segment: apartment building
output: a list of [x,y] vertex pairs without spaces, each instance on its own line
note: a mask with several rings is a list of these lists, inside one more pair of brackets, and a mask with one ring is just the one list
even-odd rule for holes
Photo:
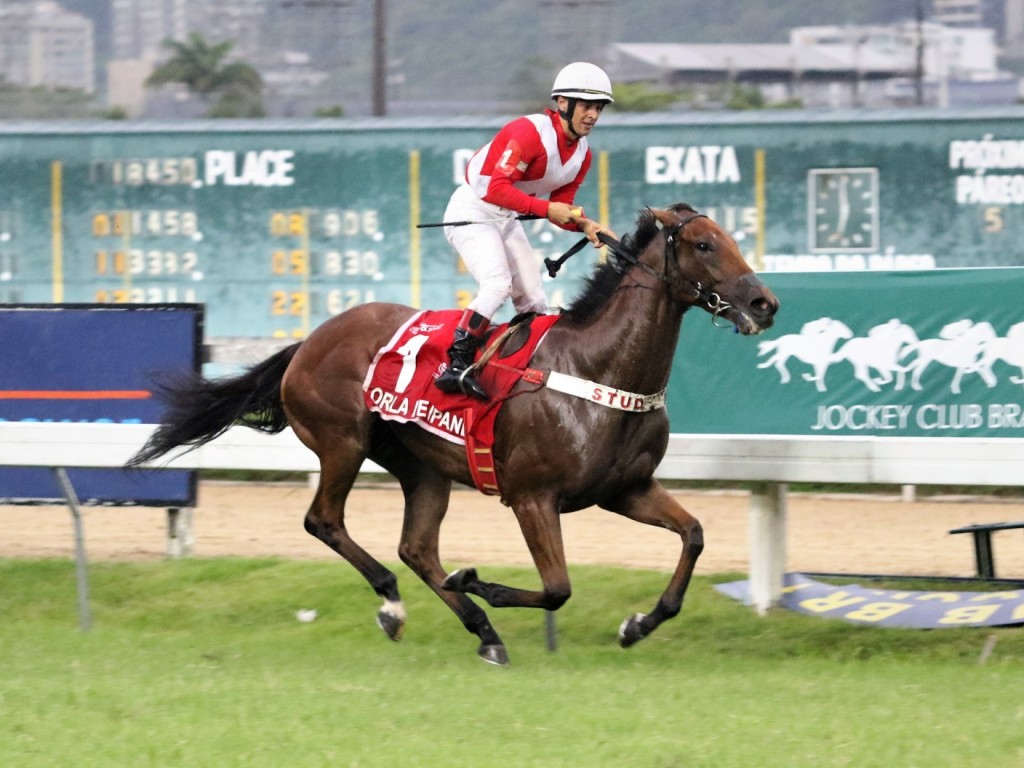
[[75,89],[92,94],[95,90],[94,47],[93,23],[83,16],[66,10],[53,0],[5,0],[0,6],[0,77],[8,83],[19,86]]

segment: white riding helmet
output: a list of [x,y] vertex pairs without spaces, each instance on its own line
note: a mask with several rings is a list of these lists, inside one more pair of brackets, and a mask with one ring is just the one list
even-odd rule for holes
[[589,101],[602,101],[608,103],[613,103],[611,82],[607,74],[600,68],[593,64],[585,62],[574,62],[564,67],[557,75],[553,85],[551,94],[552,98],[561,96]]

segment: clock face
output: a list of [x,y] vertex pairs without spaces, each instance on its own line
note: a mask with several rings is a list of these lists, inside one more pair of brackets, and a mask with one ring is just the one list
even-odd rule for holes
[[815,169],[808,172],[809,246],[812,252],[878,252],[878,171],[874,168],[839,168],[835,169]]

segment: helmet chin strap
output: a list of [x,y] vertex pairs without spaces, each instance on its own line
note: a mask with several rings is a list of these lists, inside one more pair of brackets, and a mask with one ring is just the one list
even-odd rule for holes
[[573,124],[573,117],[577,105],[578,99],[573,97],[567,97],[567,108],[558,112],[559,116],[565,120],[568,127],[569,134],[576,140],[582,137],[575,131]]

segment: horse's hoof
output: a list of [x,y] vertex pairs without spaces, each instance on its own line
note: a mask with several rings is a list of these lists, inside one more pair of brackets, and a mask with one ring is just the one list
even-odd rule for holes
[[641,613],[637,613],[632,616],[624,620],[620,626],[618,635],[620,646],[624,648],[629,648],[637,642],[645,637],[647,633],[642,629],[641,623],[647,616]]
[[477,580],[477,573],[475,568],[466,568],[457,570],[448,575],[443,582],[442,586],[445,590],[459,592],[466,592],[465,587],[469,582]]
[[506,647],[503,645],[481,645],[478,650],[478,654],[484,661],[497,666],[509,666],[509,659]]
[[386,602],[377,613],[376,623],[392,641],[399,641],[403,635],[406,618],[404,608],[401,603]]

